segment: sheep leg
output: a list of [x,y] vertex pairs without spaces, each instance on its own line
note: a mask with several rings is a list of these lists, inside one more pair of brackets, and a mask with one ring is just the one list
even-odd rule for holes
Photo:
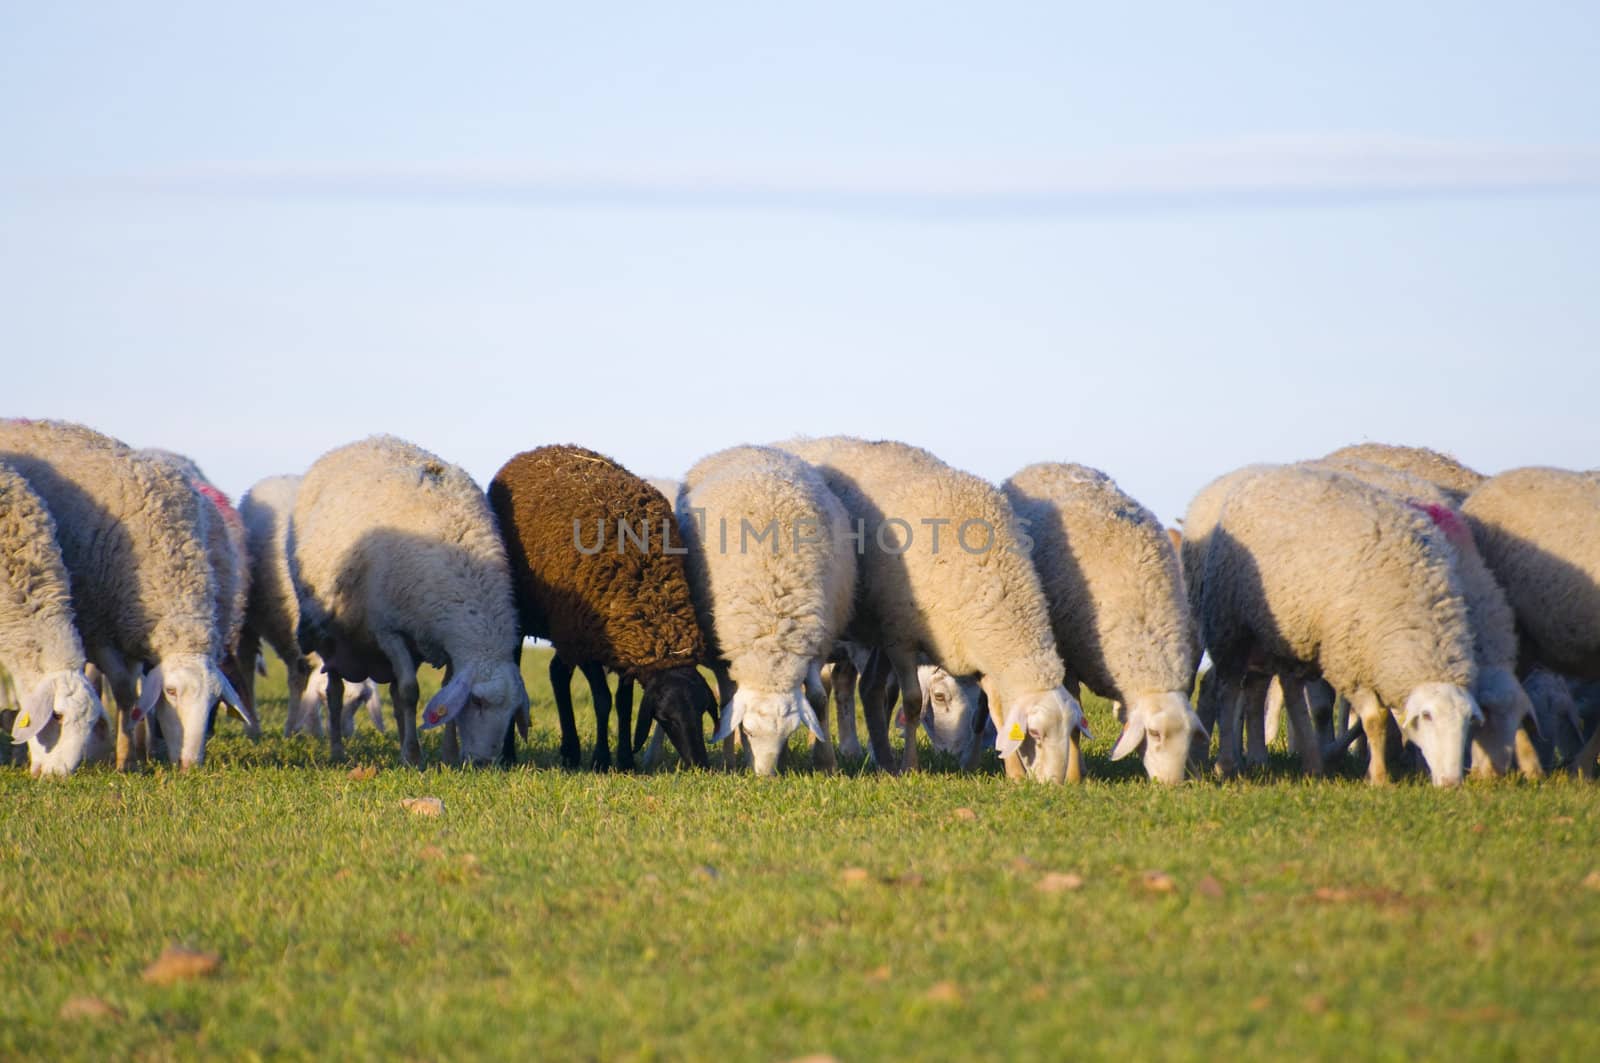
[[1217,775],[1225,779],[1238,773],[1241,748],[1240,739],[1240,704],[1243,684],[1231,676],[1221,676],[1219,668],[1213,668],[1217,686],[1216,699],[1218,716],[1216,726],[1218,749],[1214,770]]
[[609,736],[609,724],[612,706],[611,693],[603,665],[588,663],[579,667],[589,684],[594,705],[596,725],[596,736],[592,760],[592,770],[599,772],[608,771],[612,765]]
[[576,769],[581,761],[581,746],[577,733],[571,695],[571,684],[573,668],[558,655],[551,657],[549,665],[549,677],[556,705],[561,735],[560,755],[564,768]]
[[[1286,707],[1285,702],[1289,692],[1286,688],[1282,677],[1274,676],[1265,693],[1263,716],[1263,742],[1261,746],[1261,763],[1265,763],[1270,746],[1276,739],[1280,732]],[[1290,752],[1296,752],[1295,744],[1296,736],[1291,727],[1288,742]]]
[[[458,767],[462,764],[462,759],[458,728],[454,720],[445,724],[441,739],[440,754],[440,759],[442,763]],[[342,722],[339,728],[343,734]]]
[[1265,731],[1265,713],[1268,689],[1273,677],[1267,674],[1251,672],[1247,674],[1242,686],[1239,707],[1245,733],[1245,762],[1251,769],[1264,768],[1268,761],[1267,741]]
[[1387,785],[1390,781],[1388,758],[1389,747],[1388,734],[1390,714],[1371,691],[1361,690],[1351,696],[1352,706],[1359,716],[1367,742],[1369,759],[1367,775],[1369,782],[1375,785]]
[[1600,725],[1597,725],[1572,762],[1573,773],[1592,780],[1600,769],[1596,762],[1600,759]]
[[1312,722],[1309,701],[1309,684],[1297,677],[1284,675],[1279,677],[1282,692],[1283,710],[1287,718],[1291,745],[1299,754],[1303,773],[1313,776],[1323,775],[1322,749]]
[[[377,639],[378,646],[390,663],[394,679],[391,685],[391,695],[400,739],[403,762],[420,770],[423,766],[416,719],[419,697],[415,662],[403,639],[392,635],[379,635]],[[343,696],[341,687],[338,704],[333,699],[334,685],[332,681],[336,673],[330,669],[329,699],[330,743],[337,738],[342,751],[342,732],[337,722],[342,718]]]
[[301,731],[308,731],[316,738],[322,738],[320,717],[314,705],[309,715],[305,712],[306,693],[312,674],[310,660],[296,653],[286,663],[288,694],[288,703],[285,727],[285,737]]
[[837,715],[839,753],[848,758],[860,758],[863,754],[857,731],[856,708],[856,690],[859,674],[854,662],[846,655],[845,659],[835,663],[832,668],[831,682]]
[[859,690],[863,713],[867,727],[872,758],[880,770],[894,775],[898,770],[889,739],[887,709],[885,703],[885,689],[890,668],[882,652],[874,650],[868,659],[866,668],[862,676]]
[[[342,711],[345,684],[341,675],[330,667],[327,674],[326,696],[330,715]],[[330,754],[331,760],[336,763],[345,760],[345,751],[342,730],[332,726],[328,731]],[[397,718],[397,726],[401,726],[403,735],[403,726]],[[396,703],[397,714],[399,702],[397,698]]]
[[1198,678],[1195,699],[1195,712],[1204,730],[1197,730],[1192,737],[1189,757],[1190,765],[1197,770],[1204,770],[1210,758],[1210,747],[1212,738],[1216,733],[1218,714],[1219,683],[1213,667]]
[[[980,686],[987,701],[990,718],[998,735],[1004,724],[1004,708],[998,693],[998,688],[990,675],[985,674],[980,679]],[[1017,752],[1014,751],[1001,756],[1006,777],[1012,779],[1022,779],[1026,777],[1026,771]]]
[[[716,681],[719,707],[719,717],[727,712],[737,689],[737,684],[732,680],[725,667],[718,666],[712,670]],[[734,727],[723,741],[723,753],[724,767],[729,770],[737,770],[738,765],[737,745],[740,737],[739,728]]]
[[823,736],[813,744],[813,766],[822,771],[830,773],[836,770],[837,765],[831,734],[828,727],[827,696],[822,686],[819,663],[814,660],[809,666],[804,683],[804,694],[817,720]]
[[615,700],[615,707],[617,718],[617,766],[620,770],[632,772],[636,769],[631,742],[634,687],[633,680],[625,676],[619,676]]
[[101,659],[97,665],[108,682],[117,710],[116,767],[119,772],[132,771],[136,765],[134,742],[134,733],[137,726],[132,714],[138,700],[136,685],[131,671],[123,666],[119,660]]
[[649,742],[639,761],[641,768],[648,770],[652,768],[660,755],[664,740],[665,729],[658,725],[654,729]]
[[887,651],[900,694],[904,744],[903,766],[906,771],[919,770],[918,730],[923,703],[923,694],[918,676],[916,655],[900,649]]

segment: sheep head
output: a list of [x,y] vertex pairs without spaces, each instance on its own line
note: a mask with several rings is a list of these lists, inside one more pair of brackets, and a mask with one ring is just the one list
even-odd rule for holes
[[759,775],[776,775],[781,752],[789,737],[804,725],[821,741],[825,738],[819,721],[806,699],[802,682],[796,682],[789,692],[763,692],[741,687],[734,694],[712,741],[721,741],[733,733],[734,727],[742,728],[750,753],[752,770]]
[[651,676],[644,685],[634,743],[636,751],[643,746],[652,722],[657,722],[672,743],[682,762],[700,768],[710,768],[705,742],[703,718],[708,715],[716,722],[718,718],[716,697],[702,675],[693,666],[666,670]]
[[212,659],[202,654],[180,653],[167,655],[143,677],[139,699],[134,713],[135,719],[144,719],[153,715],[159,724],[170,761],[177,754],[177,761],[184,769],[203,763],[208,726],[213,708],[220,701],[232,709],[251,731],[260,729],[254,716],[244,705],[240,697]]
[[1058,783],[1067,781],[1072,747],[1076,742],[1077,733],[1088,734],[1085,717],[1077,700],[1061,686],[1052,689],[1022,694],[1007,700],[990,694],[991,714],[1000,706],[1000,717],[997,723],[996,751],[1003,757],[1015,753],[1025,774],[1036,781]]
[[450,722],[455,722],[463,762],[478,767],[499,763],[514,718],[529,708],[528,695],[518,666],[510,660],[471,662],[452,668],[451,678],[428,703],[423,714],[422,729],[429,729]]
[[1428,764],[1434,784],[1438,786],[1456,785],[1461,781],[1466,761],[1470,728],[1484,723],[1484,714],[1473,697],[1460,687],[1445,683],[1433,682],[1420,684],[1411,691],[1399,715],[1402,735],[1418,747]]
[[12,728],[12,740],[17,743],[26,742],[29,748],[30,771],[33,776],[70,774],[83,760],[92,737],[105,738],[109,725],[100,698],[79,669],[53,672],[43,677],[25,699]]
[[1538,724],[1530,698],[1509,668],[1481,668],[1474,692],[1485,721],[1471,730],[1471,772],[1476,777],[1502,776],[1509,771],[1516,753],[1517,736],[1525,720]]
[[964,758],[975,740],[974,723],[979,707],[981,691],[976,680],[957,678],[938,665],[924,663],[918,666],[918,681],[923,694],[922,722],[934,749]]
[[1134,695],[1128,702],[1124,728],[1112,752],[1112,760],[1121,759],[1142,747],[1147,775],[1154,781],[1174,785],[1183,782],[1193,736],[1205,734],[1205,729],[1184,695],[1178,691]]

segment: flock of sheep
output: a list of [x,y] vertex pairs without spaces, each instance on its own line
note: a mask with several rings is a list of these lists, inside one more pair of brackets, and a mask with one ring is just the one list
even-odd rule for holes
[[[0,654],[16,690],[10,735],[37,774],[66,774],[86,760],[201,762],[218,707],[232,708],[255,736],[254,683],[264,641],[288,664],[288,733],[324,731],[337,760],[359,704],[383,727],[377,684],[388,685],[404,762],[421,766],[417,728],[443,727],[443,759],[481,765],[513,759],[530,710],[518,662],[524,637],[549,639],[564,764],[581,762],[569,686],[575,669],[588,679],[598,720],[593,766],[631,768],[670,740],[684,764],[708,766],[705,717],[730,755],[741,739],[753,771],[772,775],[792,734],[806,728],[818,768],[836,763],[828,700],[835,702],[840,753],[859,757],[855,702],[860,697],[872,761],[886,770],[917,767],[917,730],[969,768],[992,746],[1010,775],[1054,782],[1081,778],[1082,688],[1115,701],[1123,726],[1112,757],[1140,752],[1151,779],[1174,784],[1211,761],[1222,775],[1263,760],[1280,711],[1304,770],[1314,774],[1360,746],[1373,782],[1387,781],[1409,745],[1439,785],[1473,774],[1540,773],[1560,761],[1592,772],[1600,745],[1595,679],[1600,679],[1600,473],[1529,467],[1487,479],[1432,451],[1367,444],[1297,465],[1245,467],[1211,483],[1191,503],[1180,538],[1098,471],[1059,462],[1029,465],[998,488],[910,445],[838,437],[729,448],[702,459],[677,483],[643,480],[602,455],[574,446],[547,446],[512,457],[483,492],[461,469],[397,438],[378,436],[328,452],[303,475],[263,479],[233,508],[188,458],[137,450],[77,424],[5,419],[0,425]],[[418,666],[443,667],[443,687],[419,711]],[[905,740],[900,761],[889,742],[895,701]],[[1203,649],[1212,663],[1191,703]]]

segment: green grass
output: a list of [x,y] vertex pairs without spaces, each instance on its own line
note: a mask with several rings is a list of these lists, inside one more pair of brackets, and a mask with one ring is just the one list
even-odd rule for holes
[[[830,778],[799,770],[772,781],[725,773],[600,777],[555,769],[557,739],[541,653],[529,656],[536,729],[530,763],[510,772],[403,771],[392,738],[360,729],[350,759],[381,767],[375,778],[355,778],[309,739],[245,741],[229,723],[202,770],[121,776],[96,767],[58,784],[0,770],[0,964],[5,992],[0,1058],[253,1058],[782,1059],[823,1051],[845,1060],[901,1058],[1598,1058],[1600,1050],[1600,892],[1583,882],[1600,864],[1596,787],[1564,780],[1475,784],[1447,793],[1411,781],[1380,792],[1352,778],[1303,784],[1281,756],[1264,779],[1159,790],[1104,758],[1116,729],[1098,704],[1086,786],[1047,788],[954,773],[943,760],[918,778],[885,778],[852,766]],[[139,975],[169,941],[212,950],[224,959],[214,977],[159,988]],[[58,1019],[67,998],[90,995],[114,1005],[119,1018]],[[1036,885],[1050,871],[1082,875],[1082,889],[1045,894]],[[268,732],[283,714],[281,670],[266,684]],[[408,815],[401,798],[441,796],[442,818]],[[1151,870],[1172,876],[1169,893],[1144,886]]]

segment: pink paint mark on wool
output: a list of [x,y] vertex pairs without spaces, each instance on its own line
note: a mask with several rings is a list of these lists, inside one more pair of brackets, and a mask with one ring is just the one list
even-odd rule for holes
[[225,522],[234,527],[242,526],[242,521],[227,495],[209,483],[196,483],[195,486],[199,493],[208,499],[222,516]]
[[1425,503],[1414,500],[1408,500],[1408,504],[1427,515],[1433,523],[1443,531],[1449,541],[1458,548],[1467,546],[1473,543],[1470,531],[1459,515],[1449,507],[1433,503]]

